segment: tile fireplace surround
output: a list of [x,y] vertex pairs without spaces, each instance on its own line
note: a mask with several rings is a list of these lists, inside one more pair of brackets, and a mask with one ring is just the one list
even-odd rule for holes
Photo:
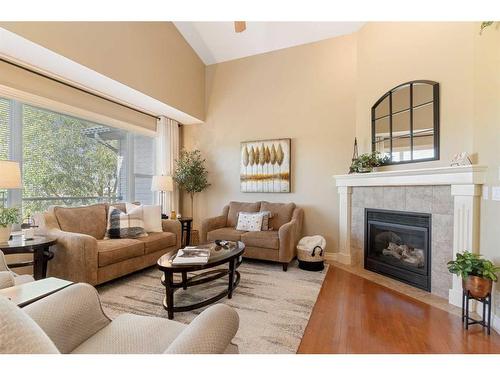
[[367,174],[334,175],[340,199],[339,214],[339,252],[332,254],[332,260],[347,264],[363,265],[363,255],[365,223],[364,212],[365,208],[384,209],[428,213],[432,214],[431,273],[432,293],[448,299],[450,303],[460,307],[462,292],[460,279],[447,273],[446,263],[458,252],[467,249],[477,252],[479,245],[479,221],[480,199],[486,167],[477,165],[446,167],[366,173]]

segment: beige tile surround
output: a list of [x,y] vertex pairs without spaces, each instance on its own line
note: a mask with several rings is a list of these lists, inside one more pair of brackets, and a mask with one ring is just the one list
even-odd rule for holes
[[449,290],[452,286],[452,275],[447,271],[446,263],[453,258],[453,198],[451,194],[451,186],[424,186],[364,187],[353,187],[352,194],[351,254],[353,260],[352,264],[363,267],[363,254],[365,227],[365,208],[380,209],[386,209],[409,212],[430,213],[432,222],[431,255],[431,281],[432,293],[444,298],[448,297]]

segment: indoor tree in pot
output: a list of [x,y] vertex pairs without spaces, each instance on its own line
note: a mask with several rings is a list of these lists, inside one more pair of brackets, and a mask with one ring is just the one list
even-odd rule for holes
[[492,282],[498,280],[496,273],[500,271],[500,267],[495,266],[491,261],[483,258],[480,254],[475,254],[464,250],[463,254],[458,253],[455,260],[453,260],[447,263],[450,272],[459,276],[462,278],[463,289],[469,292],[471,296],[478,298],[484,298],[492,291]]
[[173,178],[180,188],[186,191],[190,195],[191,201],[191,214],[194,219],[194,194],[200,192],[210,186],[207,180],[208,172],[205,166],[205,159],[203,159],[199,150],[189,151],[185,150],[181,150],[179,159],[176,162],[176,167],[174,173]]
[[12,228],[12,224],[15,224],[19,222],[19,210],[16,208],[8,208],[0,207],[0,244],[8,241],[10,237]]

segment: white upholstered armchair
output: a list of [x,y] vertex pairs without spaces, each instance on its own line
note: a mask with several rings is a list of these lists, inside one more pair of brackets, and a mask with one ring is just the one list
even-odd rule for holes
[[4,254],[0,249],[0,289],[2,289],[16,285],[22,284],[28,282],[34,281],[34,278],[30,275],[18,275],[9,269],[4,256]]
[[49,354],[65,353],[88,354],[208,354],[237,353],[238,349],[231,342],[239,327],[238,314],[230,307],[220,304],[212,306],[201,313],[188,325],[162,318],[123,314],[111,321],[103,312],[97,292],[90,284],[79,283],[72,285],[21,309],[5,298],[0,297],[0,353]]

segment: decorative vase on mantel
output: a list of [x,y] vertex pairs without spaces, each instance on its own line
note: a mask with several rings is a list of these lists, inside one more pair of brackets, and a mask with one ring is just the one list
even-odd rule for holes
[[12,227],[12,226],[13,225],[9,224],[5,227],[0,226],[0,243],[5,243],[9,241],[11,233]]

